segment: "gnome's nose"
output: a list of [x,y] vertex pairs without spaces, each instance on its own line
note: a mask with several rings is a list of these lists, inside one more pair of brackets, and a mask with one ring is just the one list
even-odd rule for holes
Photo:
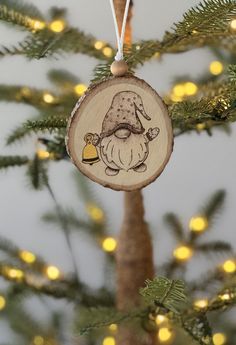
[[120,139],[125,139],[129,137],[131,133],[132,132],[128,129],[123,128],[116,130],[115,135],[115,136]]

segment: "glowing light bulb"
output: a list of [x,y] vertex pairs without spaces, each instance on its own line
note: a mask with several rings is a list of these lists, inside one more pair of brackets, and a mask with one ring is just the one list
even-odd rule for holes
[[234,273],[236,270],[236,263],[232,260],[226,260],[223,264],[222,266],[223,270],[227,273]]
[[57,19],[59,20],[56,20],[52,21],[49,25],[50,30],[56,33],[58,33],[62,32],[65,28],[66,24],[65,25],[65,21],[61,20]]
[[105,56],[108,57],[112,57],[113,53],[113,50],[109,47],[104,47],[102,51]]
[[156,52],[153,56],[155,58],[159,59],[161,55],[160,52]]
[[212,74],[216,76],[221,74],[222,73],[224,68],[222,63],[219,61],[212,61],[209,67],[209,69],[211,73]]
[[206,127],[205,123],[200,123],[196,125],[196,129],[199,131],[201,131],[205,129]]
[[106,337],[105,339],[104,337],[103,344],[104,345],[115,345],[116,344],[115,339],[114,337]]
[[46,23],[38,20],[30,20],[30,25],[32,29],[36,31],[41,30],[42,30],[46,27]]
[[183,97],[185,94],[185,88],[183,84],[178,84],[173,87],[172,92],[175,96],[179,97]]
[[116,332],[118,328],[117,324],[112,324],[110,325],[109,326],[109,330],[113,332]]
[[36,260],[36,256],[32,253],[28,251],[21,251],[19,254],[20,258],[25,262],[31,264],[35,262]]
[[77,84],[74,88],[75,93],[79,95],[79,96],[83,95],[86,90],[87,90],[87,86],[83,84]]
[[94,45],[95,49],[100,50],[105,46],[105,42],[101,41],[96,41]]
[[208,221],[206,217],[202,216],[195,216],[190,219],[189,226],[190,230],[194,232],[202,232],[206,230],[208,226]]
[[43,95],[43,99],[45,103],[52,104],[55,100],[55,98],[52,94],[48,93],[44,93]]
[[44,345],[44,338],[41,336],[38,335],[34,337],[33,340],[33,344],[36,345]]
[[164,323],[168,322],[168,318],[166,316],[162,315],[157,315],[155,321],[158,326]]
[[26,87],[22,87],[21,91],[21,95],[24,97],[26,97],[26,98],[31,96],[31,92],[30,88]]
[[219,296],[221,300],[225,301],[230,300],[230,295],[227,293],[224,294],[220,296]]
[[50,158],[50,153],[48,151],[40,149],[39,150],[38,148],[37,153],[38,158],[42,160]]
[[172,337],[172,332],[168,329],[170,328],[164,327],[160,329],[158,333],[158,338],[160,342],[165,343],[163,342],[168,342]]
[[186,261],[191,258],[193,254],[193,250],[190,247],[183,245],[178,247],[174,250],[173,255],[177,260],[182,261]]
[[213,336],[213,344],[216,345],[224,345],[226,342],[226,338],[225,334],[221,333],[215,333]]
[[190,96],[192,96],[196,94],[198,90],[198,86],[195,83],[191,82],[186,82],[184,85],[184,89],[185,95]]
[[102,223],[103,222],[105,217],[104,218],[104,213],[102,209],[93,204],[91,204],[89,203],[86,208],[89,215],[92,219],[94,221],[98,223]]
[[24,272],[22,270],[13,268],[7,268],[6,273],[6,274],[10,279],[21,280],[24,276]]
[[207,307],[209,305],[209,301],[206,299],[198,299],[200,300],[196,300],[194,303],[194,306],[199,309],[203,309]]
[[6,299],[2,296],[0,294],[0,310],[3,310],[5,308],[6,304]]
[[112,237],[108,237],[103,240],[102,245],[103,250],[107,252],[111,252],[115,251],[115,250],[117,246],[117,241]]
[[231,32],[234,32],[232,33],[236,32],[236,19],[234,19],[230,22],[230,26]]
[[171,101],[176,102],[180,102],[184,99],[181,97],[177,96],[172,92],[170,95],[170,97]]
[[59,269],[55,266],[48,266],[46,269],[46,273],[47,277],[51,280],[55,280],[59,279],[61,274],[60,273]]

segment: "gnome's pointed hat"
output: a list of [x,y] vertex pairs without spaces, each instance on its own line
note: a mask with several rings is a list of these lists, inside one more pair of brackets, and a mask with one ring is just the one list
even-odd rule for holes
[[132,132],[137,134],[141,134],[145,131],[139,118],[137,113],[140,113],[147,120],[152,120],[146,113],[144,109],[142,98],[136,93],[132,91],[123,91],[116,94],[113,98],[112,103],[103,121],[102,126],[101,138],[109,136],[115,132],[116,130],[124,128],[128,129]]

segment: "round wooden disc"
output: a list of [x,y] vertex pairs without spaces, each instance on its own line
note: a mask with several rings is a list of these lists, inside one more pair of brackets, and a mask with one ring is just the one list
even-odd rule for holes
[[117,190],[131,191],[145,187],[156,179],[164,169],[170,157],[173,147],[173,133],[171,123],[166,106],[156,91],[144,81],[132,76],[126,76],[117,78],[112,78],[102,82],[89,89],[86,94],[78,103],[73,111],[68,127],[68,131],[66,139],[67,149],[72,160],[81,172],[92,180],[104,186]]

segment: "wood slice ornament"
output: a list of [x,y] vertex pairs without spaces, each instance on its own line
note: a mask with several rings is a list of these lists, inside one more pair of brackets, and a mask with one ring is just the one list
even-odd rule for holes
[[162,100],[155,90],[143,80],[126,74],[127,67],[123,60],[121,65],[117,61],[110,66],[114,76],[91,87],[76,105],[69,123],[66,141],[68,152],[73,162],[81,172],[92,180],[104,186],[117,190],[130,191],[142,188],[154,181],[163,171],[170,157],[173,147],[173,133],[170,119],[167,108]]

